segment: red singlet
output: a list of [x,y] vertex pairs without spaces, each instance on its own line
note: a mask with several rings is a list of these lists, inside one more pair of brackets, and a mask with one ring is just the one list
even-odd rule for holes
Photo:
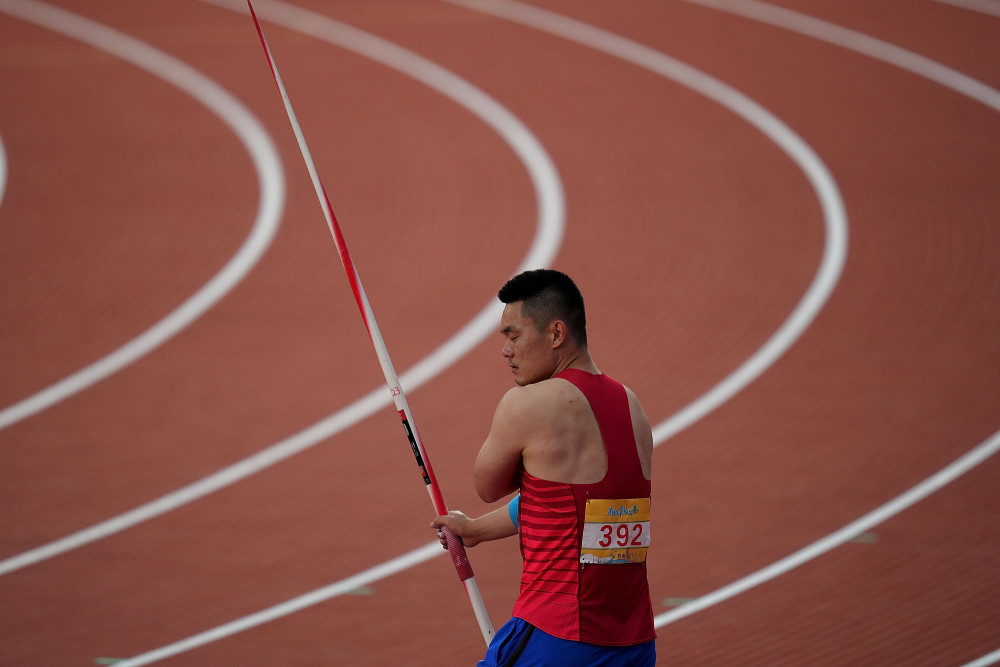
[[520,592],[512,614],[559,638],[609,646],[624,646],[650,641],[656,637],[644,560],[649,542],[649,515],[650,481],[644,478],[636,447],[626,392],[621,384],[607,376],[571,369],[556,375],[580,388],[596,416],[607,454],[608,470],[604,480],[594,484],[571,484],[542,480],[522,471],[519,514],[520,540],[523,563]]

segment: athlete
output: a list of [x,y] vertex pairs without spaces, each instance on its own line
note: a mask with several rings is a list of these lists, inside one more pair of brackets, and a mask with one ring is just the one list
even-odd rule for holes
[[487,437],[473,466],[474,485],[481,499],[489,504],[520,491],[508,505],[474,519],[457,510],[436,518],[431,524],[445,547],[442,528],[449,528],[468,548],[484,541],[519,535],[523,562],[520,590],[511,618],[495,635],[479,667],[568,665],[651,666],[656,662],[655,635],[645,562],[648,549],[652,436],[648,420],[634,392],[599,372],[588,350],[584,301],[574,282],[561,272],[545,269],[520,273],[502,287],[497,296],[505,305],[501,320],[503,352],[517,384],[500,399]]

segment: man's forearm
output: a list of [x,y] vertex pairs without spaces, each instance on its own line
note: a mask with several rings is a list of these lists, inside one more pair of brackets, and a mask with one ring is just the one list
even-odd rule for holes
[[512,521],[506,504],[471,521],[470,530],[470,536],[478,542],[500,539],[516,535],[518,531],[517,527]]

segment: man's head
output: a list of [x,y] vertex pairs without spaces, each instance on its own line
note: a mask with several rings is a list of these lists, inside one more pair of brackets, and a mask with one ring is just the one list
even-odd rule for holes
[[503,304],[522,302],[521,314],[532,320],[538,330],[542,331],[555,320],[560,320],[566,323],[570,336],[576,344],[582,347],[587,347],[586,319],[584,301],[581,293],[570,277],[559,271],[548,269],[538,269],[523,272],[512,278],[498,291],[498,298]]
[[498,293],[500,300],[506,304],[501,320],[501,332],[505,338],[503,354],[512,370],[517,384],[524,386],[553,376],[567,361],[577,358],[582,351],[586,355],[586,323],[582,296],[572,280],[564,274],[550,270],[536,270],[523,273],[510,280]]

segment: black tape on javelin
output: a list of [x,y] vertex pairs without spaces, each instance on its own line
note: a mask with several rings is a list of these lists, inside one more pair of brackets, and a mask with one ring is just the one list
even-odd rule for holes
[[421,471],[425,485],[430,485],[431,481],[428,474],[413,432],[404,414],[402,417],[402,422],[405,432],[418,466]]

